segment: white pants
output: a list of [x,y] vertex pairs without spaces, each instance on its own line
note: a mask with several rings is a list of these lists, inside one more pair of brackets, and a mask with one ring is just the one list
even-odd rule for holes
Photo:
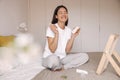
[[66,58],[61,59],[57,56],[53,54],[53,55],[48,56],[48,57],[43,59],[43,63],[42,63],[44,67],[54,70],[63,68],[62,67],[63,64],[64,69],[66,69],[80,66],[80,65],[84,64],[89,60],[89,56],[85,53],[76,53],[74,54],[70,54],[65,57]]

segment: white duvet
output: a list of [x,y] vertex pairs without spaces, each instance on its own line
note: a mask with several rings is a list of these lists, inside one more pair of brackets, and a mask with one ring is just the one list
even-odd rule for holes
[[36,76],[34,75],[36,75],[44,69],[45,68],[41,66],[41,60],[40,60],[27,64],[18,66],[18,67],[9,72],[5,73],[5,74],[0,76],[0,80],[30,80]]

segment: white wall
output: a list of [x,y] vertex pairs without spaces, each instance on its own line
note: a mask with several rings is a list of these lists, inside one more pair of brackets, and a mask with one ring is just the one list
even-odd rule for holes
[[102,51],[108,38],[111,33],[116,33],[120,34],[120,6],[119,8],[120,4],[120,0],[100,0],[100,7],[101,5],[100,10],[100,33],[101,31],[100,36],[100,48]]
[[21,22],[27,22],[27,13],[28,15],[27,11],[28,5],[27,4],[27,0],[0,0],[0,35],[12,35],[18,33],[17,28]]
[[30,6],[29,9],[29,18],[30,16],[29,20],[30,18],[29,23],[30,23],[29,26],[30,24],[29,29],[30,31],[28,32],[32,33],[35,38],[35,40],[41,44],[43,48],[45,44],[45,39],[46,25],[46,13],[45,0],[30,0],[29,5]]
[[80,7],[81,13],[81,24],[82,30],[81,28],[82,36],[82,51],[84,52],[88,51],[86,52],[90,52],[95,51],[95,52],[99,51],[99,0],[81,0],[81,9]]
[[[119,33],[120,35],[120,0],[118,2],[118,6],[119,10],[117,11],[119,11],[118,15],[119,14],[118,18],[119,24],[118,25],[119,29],[118,27]],[[120,36],[118,42],[117,46],[117,50],[119,53],[120,55]]]

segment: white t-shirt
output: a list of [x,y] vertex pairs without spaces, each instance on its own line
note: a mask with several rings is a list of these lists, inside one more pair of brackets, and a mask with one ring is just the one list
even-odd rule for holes
[[[65,29],[64,30],[59,27],[57,23],[55,24],[57,28],[59,33],[58,44],[57,48],[55,52],[56,53],[52,53],[49,48],[48,45],[48,41],[46,40],[45,50],[43,56],[44,58],[50,55],[54,54],[60,57],[60,58],[64,58],[66,56],[66,52],[65,49],[68,41],[71,37],[71,29],[65,26]],[[54,34],[55,36],[54,32],[50,29],[50,27],[47,28],[46,37],[53,37],[54,39]]]

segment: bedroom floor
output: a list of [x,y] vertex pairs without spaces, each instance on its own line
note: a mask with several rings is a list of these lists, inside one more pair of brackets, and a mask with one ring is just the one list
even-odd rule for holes
[[[119,75],[118,77],[116,73],[110,64],[109,64],[107,69],[100,75],[97,75],[96,72],[97,67],[99,63],[100,59],[102,55],[102,53],[98,53],[97,51],[96,53],[90,52],[92,53],[88,53],[88,54],[90,58],[90,60],[85,64],[79,67],[65,70],[61,71],[58,71],[54,72],[46,69],[41,72],[35,76],[32,80],[120,80],[120,78]],[[85,75],[85,74],[76,73],[76,69],[80,69],[88,71],[88,74]]]

